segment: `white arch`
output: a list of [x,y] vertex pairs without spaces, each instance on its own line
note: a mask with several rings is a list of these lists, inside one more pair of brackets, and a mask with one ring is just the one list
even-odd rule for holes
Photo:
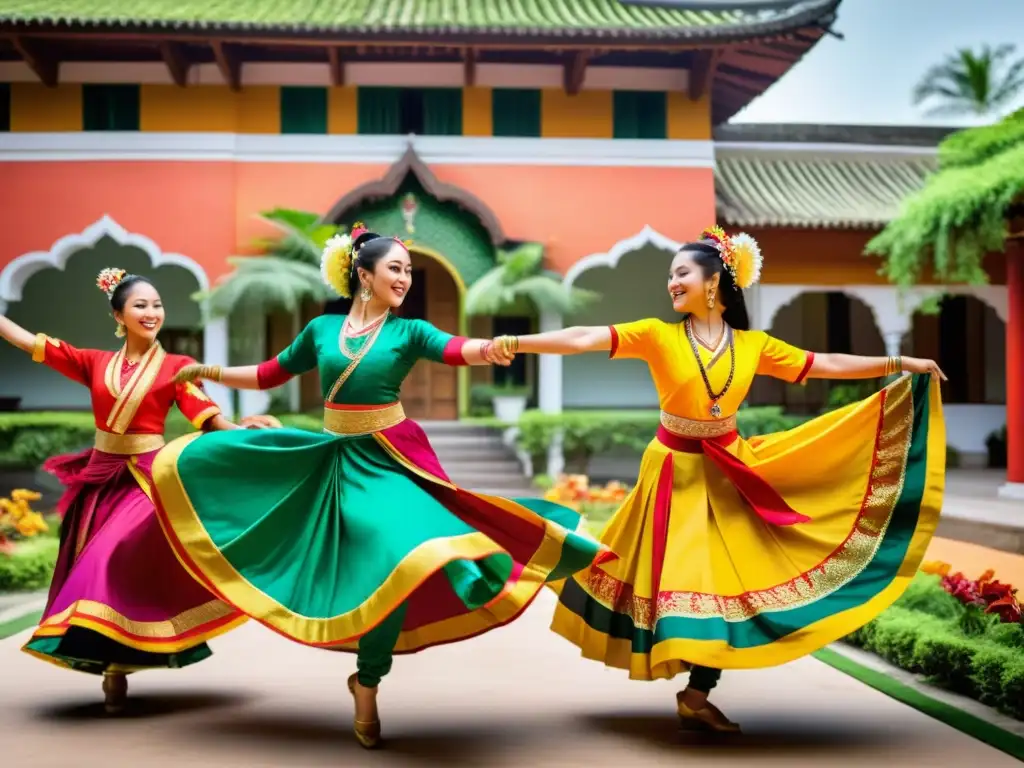
[[663,251],[674,252],[680,247],[680,243],[660,233],[647,225],[637,234],[616,243],[606,252],[590,254],[574,263],[568,270],[563,279],[563,283],[566,288],[572,287],[575,282],[584,272],[597,267],[608,267],[614,269],[623,256],[636,251],[650,244]]
[[120,245],[138,248],[146,254],[154,268],[166,265],[178,266],[188,271],[196,278],[201,291],[209,289],[209,279],[204,269],[191,258],[177,253],[164,253],[154,241],[143,235],[130,233],[105,213],[101,218],[80,233],[67,235],[57,240],[49,250],[26,253],[16,258],[0,271],[0,302],[7,303],[21,300],[23,287],[33,275],[47,268],[54,268],[63,271],[69,259],[80,250],[92,248],[104,237],[109,237]]
[[[186,270],[195,277],[201,291],[209,290],[210,281],[203,267],[191,258],[177,253],[164,253],[152,239],[140,234],[128,232],[109,215],[105,214],[80,233],[67,235],[55,241],[49,250],[26,253],[16,258],[0,270],[0,314],[6,313],[7,304],[21,300],[24,286],[33,275],[48,268],[64,270],[69,259],[77,252],[94,247],[103,237],[109,237],[120,245],[137,248],[145,253],[153,267],[176,266]],[[203,329],[203,361],[212,364],[226,365],[228,356],[228,332],[226,320],[220,319],[206,324]],[[221,385],[208,385],[211,396],[229,417],[232,413],[230,393]]]

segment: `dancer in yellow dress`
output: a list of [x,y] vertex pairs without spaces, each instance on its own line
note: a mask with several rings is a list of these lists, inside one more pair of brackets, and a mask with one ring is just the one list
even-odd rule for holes
[[[779,665],[812,652],[866,624],[902,594],[917,569],[936,526],[942,502],[946,446],[938,380],[945,377],[932,360],[809,353],[750,328],[741,290],[754,284],[760,275],[761,257],[755,241],[745,234],[730,237],[717,227],[680,249],[669,268],[668,289],[674,310],[684,315],[680,324],[649,319],[606,327],[580,327],[520,337],[500,337],[495,341],[511,352],[567,354],[606,350],[613,359],[639,359],[647,362],[659,395],[662,425],[644,453],[638,483],[599,537],[621,559],[593,567],[562,582],[552,629],[581,648],[584,656],[627,671],[634,680],[666,679],[690,670],[689,686],[677,695],[677,708],[683,727],[735,732],[739,728],[707,700],[722,670]],[[867,379],[902,372],[921,375],[902,376],[871,397],[815,418],[789,431],[743,440],[736,432],[736,414],[758,373],[800,384],[808,378]]]

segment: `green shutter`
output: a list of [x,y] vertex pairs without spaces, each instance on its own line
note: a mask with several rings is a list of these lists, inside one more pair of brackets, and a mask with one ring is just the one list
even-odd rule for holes
[[665,92],[643,91],[615,91],[613,102],[613,138],[630,139],[667,139],[667,98]]
[[305,87],[283,86],[280,90],[280,113],[281,125],[280,130],[282,134],[327,134],[328,93],[326,87]]
[[138,131],[140,127],[140,93],[139,86],[134,84],[84,84],[82,89],[83,131]]
[[0,83],[0,132],[10,132],[11,112],[11,93],[10,84],[6,83]]
[[461,89],[455,88],[424,88],[422,92],[423,114],[423,135],[458,136],[463,134],[462,93]]
[[515,137],[541,137],[541,92],[537,89],[494,89],[492,93],[492,119],[494,136]]
[[357,98],[357,130],[359,134],[382,134],[393,135],[401,133],[401,89],[386,87],[358,87]]

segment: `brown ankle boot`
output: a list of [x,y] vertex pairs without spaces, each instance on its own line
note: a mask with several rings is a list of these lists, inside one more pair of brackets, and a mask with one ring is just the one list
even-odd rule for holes
[[119,672],[105,672],[103,676],[102,689],[105,695],[105,709],[108,714],[118,714],[123,710],[125,703],[128,688],[126,674]]

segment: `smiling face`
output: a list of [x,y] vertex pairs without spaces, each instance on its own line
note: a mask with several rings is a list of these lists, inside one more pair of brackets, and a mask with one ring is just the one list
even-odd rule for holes
[[128,287],[128,294],[122,311],[113,313],[116,321],[124,324],[127,334],[141,338],[151,343],[155,340],[165,318],[165,312],[159,293],[151,284],[140,281]]
[[389,305],[393,309],[400,307],[412,286],[412,268],[409,253],[402,244],[394,242],[385,254],[376,262],[372,274],[360,268],[360,275],[362,284],[369,287],[375,297]]
[[708,293],[713,288],[717,290],[719,275],[713,274],[710,279],[705,277],[704,270],[694,257],[694,252],[683,250],[676,254],[671,264],[667,286],[674,311],[681,313],[689,313],[706,309]]

